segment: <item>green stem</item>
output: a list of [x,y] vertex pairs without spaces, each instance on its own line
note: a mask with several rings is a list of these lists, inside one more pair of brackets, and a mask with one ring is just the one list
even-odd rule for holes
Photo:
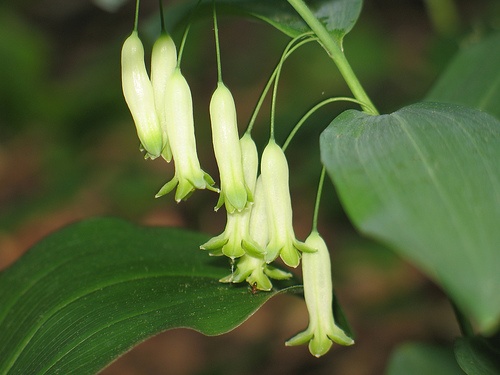
[[326,171],[325,167],[323,166],[321,173],[319,182],[318,187],[313,216],[312,232],[317,232],[318,215],[322,192]]
[[192,20],[193,17],[201,2],[201,0],[198,0],[195,6],[191,11],[188,17],[187,25],[184,31],[181,43],[178,54],[177,63],[177,68],[180,68],[180,65],[182,58],[187,37],[191,26]]
[[299,121],[292,130],[283,145],[283,151],[285,151],[291,141],[297,132],[306,120],[315,112],[320,108],[327,104],[334,102],[343,101],[351,102],[359,104],[361,106],[363,106],[363,103],[355,99],[347,97],[335,97],[326,99],[312,107]]
[[[304,44],[315,40],[315,38],[308,38],[306,37],[310,37],[310,33],[305,33],[295,38],[288,43],[280,59],[271,75],[268,80],[261,94],[252,114],[251,118],[247,127],[246,133],[250,134],[252,130],[256,120],[258,114],[266,96],[272,85],[280,68],[280,64],[285,60],[298,48]],[[302,38],[307,38],[301,41],[295,45],[293,44]]]
[[316,35],[324,48],[337,66],[340,72],[356,99],[363,103],[363,111],[370,114],[377,115],[378,112],[354,73],[345,56],[340,42],[332,37],[321,22],[316,17],[305,3],[303,0],[287,0]]
[[140,1],[138,0],[136,2],[135,16],[134,21],[134,27],[133,31],[136,32],[138,32],[138,27],[139,9],[139,5]]
[[163,0],[159,0],[160,19],[161,25],[161,32],[162,34],[166,34],[166,29],[164,17],[163,6]]
[[221,63],[220,44],[219,39],[218,26],[216,10],[215,0],[213,0],[213,14],[214,32],[215,38],[216,54],[217,68],[218,78],[218,82],[221,83],[222,81],[222,72]]

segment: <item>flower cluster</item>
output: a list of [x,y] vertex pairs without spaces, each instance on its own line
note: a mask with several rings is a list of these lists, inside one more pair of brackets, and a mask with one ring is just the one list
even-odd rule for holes
[[304,293],[310,316],[310,323],[307,329],[288,341],[286,345],[296,345],[308,342],[311,353],[316,356],[324,355],[334,342],[349,346],[354,342],[335,323],[332,311],[332,289],[328,248],[315,230],[304,243],[296,239],[293,227],[293,216],[289,185],[289,167],[283,149],[277,144],[272,136],[261,154],[259,174],[259,155],[249,130],[240,138],[238,131],[236,108],[232,94],[222,81],[219,63],[219,79],[209,105],[213,147],[220,178],[220,189],[216,188],[214,179],[201,168],[196,149],[192,96],[189,85],[181,72],[176,47],[171,37],[163,31],[153,46],[151,61],[151,80],[148,75],[144,61],[144,49],[135,29],[124,43],[122,50],[122,83],[124,96],[135,123],[139,140],[147,158],[155,159],[161,156],[168,162],[174,160],[175,170],[174,177],[160,189],[156,197],[163,196],[176,188],[175,201],[186,200],[196,189],[207,189],[220,193],[214,211],[225,206],[227,221],[224,231],[199,247],[211,255],[228,257],[232,261],[231,273],[219,281],[227,283],[249,282],[253,290],[270,291],[273,287],[271,279],[280,280],[291,278],[292,274],[277,268],[271,264],[279,257],[286,266],[296,268],[302,262],[304,282]]
[[194,127],[192,97],[189,86],[177,64],[177,54],[175,45],[170,36],[163,33],[154,44],[151,61],[151,79],[149,79],[144,60],[144,48],[135,29],[123,44],[121,56],[122,74],[122,85],[124,96],[135,123],[137,131],[142,147],[146,152],[146,157],[154,159],[161,155],[168,161],[174,160],[175,166],[175,174],[171,181],[165,184],[156,195],[158,197],[168,193],[177,187],[174,199],[178,202],[185,199],[196,189],[208,189],[219,191],[212,186],[216,183],[208,174],[201,169],[197,154]]

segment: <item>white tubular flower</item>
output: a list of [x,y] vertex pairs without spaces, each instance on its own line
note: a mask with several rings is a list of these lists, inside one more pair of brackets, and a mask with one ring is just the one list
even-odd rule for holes
[[197,154],[195,137],[192,98],[190,89],[186,81],[179,68],[176,68],[168,80],[165,95],[165,110],[168,114],[166,123],[168,137],[175,165],[175,175],[173,179],[164,185],[156,195],[156,198],[166,194],[172,190],[177,186],[175,197],[176,202],[187,198],[195,189],[203,189],[207,188],[211,190],[219,191],[211,186],[216,182],[207,174],[201,169]]
[[135,123],[138,136],[143,147],[146,151],[149,157],[153,159],[161,155],[163,145],[162,132],[155,108],[153,88],[146,69],[144,61],[144,51],[142,43],[136,30],[130,35],[124,42],[121,53],[121,71],[123,95],[131,113]]
[[309,343],[309,349],[312,355],[319,357],[327,353],[331,347],[333,342],[343,345],[351,345],[355,342],[346,335],[344,331],[335,324],[332,307],[333,295],[330,259],[328,250],[324,241],[316,231],[313,231],[305,241],[306,244],[317,249],[316,253],[303,253],[302,264],[304,291],[305,300],[309,314],[309,324],[307,329],[293,337],[285,343],[288,346],[294,346]]
[[[201,249],[209,251],[211,255],[225,255],[233,259],[243,256],[245,253],[245,248],[249,251],[262,256],[263,250],[250,236],[249,232],[251,212],[251,207],[247,207],[241,211],[227,212],[227,222],[226,227],[223,233],[213,238],[206,243],[200,246]],[[244,166],[242,175],[247,186],[255,187],[258,167],[258,155],[256,147],[250,135],[244,135],[240,141],[242,153],[240,157],[244,162]]]
[[177,52],[176,47],[170,35],[163,32],[153,45],[151,60],[151,81],[153,88],[155,103],[155,107],[156,111],[162,131],[163,144],[162,155],[167,162],[171,162],[172,156],[168,140],[167,127],[166,123],[168,114],[165,109],[165,94],[169,77],[173,72],[177,64]]
[[287,279],[293,276],[289,273],[278,269],[267,264],[262,253],[266,246],[268,240],[267,225],[267,218],[265,208],[262,184],[262,180],[259,176],[257,180],[254,194],[255,200],[250,217],[250,227],[249,231],[252,241],[244,240],[242,242],[245,253],[242,257],[237,260],[236,269],[234,272],[220,280],[221,282],[236,283],[247,281],[252,287],[261,290],[268,291],[272,289],[272,284],[269,278],[278,279]]
[[243,210],[251,199],[251,194],[245,183],[243,172],[242,155],[238,134],[236,110],[234,101],[230,91],[222,82],[219,82],[212,96],[210,104],[210,114],[212,129],[212,135],[214,151],[220,173],[221,187],[221,193],[215,209],[216,211],[225,203],[226,209],[229,213]]
[[239,258],[236,265],[236,270],[231,274],[220,280],[222,282],[241,283],[239,282],[247,281],[249,285],[258,290],[269,291],[272,289],[272,283],[270,279],[271,278],[279,280],[283,280],[291,278],[292,274],[279,269],[267,264],[262,257],[256,257],[246,254]]
[[300,260],[300,252],[314,252],[315,249],[297,240],[294,233],[292,222],[293,217],[292,207],[289,189],[289,171],[287,161],[282,149],[276,144],[274,140],[270,140],[263,153],[262,157],[261,168],[269,230],[269,243],[266,249],[266,261],[269,263],[280,256],[284,263],[291,267],[298,267]]
[[248,226],[250,215],[250,209],[248,208],[240,212],[227,213],[227,221],[225,229],[223,233],[215,237],[214,237],[204,244],[200,246],[200,249],[209,251],[210,255],[224,255],[233,259],[240,257],[246,253],[242,246],[242,241],[244,237],[249,239],[248,232]]

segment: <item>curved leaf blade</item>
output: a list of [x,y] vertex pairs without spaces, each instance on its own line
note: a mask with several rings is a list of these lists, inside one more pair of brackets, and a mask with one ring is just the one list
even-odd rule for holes
[[439,79],[428,94],[425,100],[461,104],[483,110],[495,116],[500,120],[500,68],[500,33],[497,33],[459,52]]
[[208,239],[204,235],[177,229],[140,227],[115,219],[93,219],[72,225],[50,236],[38,244],[10,268],[0,274],[0,373],[5,374],[93,374],[138,343],[162,331],[178,327],[190,328],[208,335],[222,334],[238,326],[271,297],[283,291],[302,291],[298,286],[253,295],[248,288],[222,284],[217,281],[229,272],[228,264],[221,258],[210,258],[197,247]]
[[[242,15],[253,17],[268,23],[292,38],[311,30],[308,26],[289,4],[286,0],[217,0],[217,9],[219,13]],[[331,34],[340,40],[353,28],[360,14],[363,0],[310,0],[306,2],[313,12]],[[196,0],[191,2],[174,5],[166,12],[167,18],[167,24],[172,29],[185,22],[189,14],[198,1]],[[198,14],[211,15],[212,0],[202,0],[197,11]]]
[[500,122],[486,113],[463,107],[439,103],[421,103],[406,107],[390,115],[372,116],[356,111],[347,111],[335,119],[321,136],[321,150],[322,160],[335,186],[347,213],[360,231],[385,243],[416,264],[444,288],[466,314],[477,322],[481,331],[491,331],[500,322],[500,296],[498,292],[500,255],[500,232],[497,227],[500,217]]
[[495,375],[500,373],[500,350],[498,338],[489,340],[481,337],[463,337],[456,340],[454,344],[455,357],[462,370],[468,375]]

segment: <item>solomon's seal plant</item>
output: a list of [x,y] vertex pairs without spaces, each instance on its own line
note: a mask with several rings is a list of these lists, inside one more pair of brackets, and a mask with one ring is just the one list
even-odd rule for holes
[[[219,0],[177,1],[164,20],[161,0],[159,37],[146,41],[138,26],[139,0],[136,4],[133,32],[124,41],[121,52],[122,89],[145,157],[170,168],[173,176],[155,196],[172,193],[176,202],[187,200],[194,192],[203,188],[216,214],[227,220],[223,232],[210,239],[206,234],[175,228],[140,227],[117,219],[90,219],[66,228],[39,243],[12,267],[0,273],[0,374],[94,374],[129,348],[155,334],[173,328],[188,327],[208,335],[222,334],[237,327],[271,297],[281,293],[303,293],[309,317],[307,328],[284,343],[288,346],[306,344],[314,358],[326,355],[334,344],[349,346],[355,343],[333,290],[340,261],[332,266],[328,243],[332,236],[326,229],[317,229],[321,192],[326,172],[334,184],[339,201],[357,230],[390,246],[438,285],[453,306],[462,335],[444,351],[412,344],[398,355],[387,375],[422,372],[441,374],[434,366],[408,369],[400,363],[416,363],[415,358],[438,359],[454,374],[497,374],[500,318],[499,276],[500,210],[500,122],[498,76],[500,36],[497,32],[462,52],[423,101],[381,116],[360,83],[344,53],[344,36],[352,29],[360,13],[363,0]],[[267,21],[291,38],[266,82],[245,129],[237,115],[240,92],[223,80],[216,9],[239,15],[243,13]],[[289,115],[276,117],[278,89],[282,71],[290,56],[312,43],[334,63],[353,96],[322,97],[294,126]],[[288,149],[309,162],[309,148],[291,144],[310,116],[327,105],[341,102],[357,107],[323,120],[319,145],[322,169],[313,212],[311,234],[303,241],[294,219],[295,192],[289,188],[305,174],[295,173],[295,165],[288,160]],[[214,90],[209,104],[198,106],[205,111],[194,116],[189,70],[181,62],[191,23],[207,14],[213,17],[217,77],[212,77]],[[424,1],[437,23],[453,1]],[[197,150],[196,133],[201,146],[214,151],[215,167]],[[308,78],[315,66],[306,57],[302,74]],[[212,136],[200,139],[205,123]],[[322,85],[328,85],[327,73],[321,71]],[[177,26],[185,29],[177,45]],[[145,53],[141,39],[153,49]],[[270,114],[262,110],[269,99]],[[292,129],[283,141],[282,133]],[[301,269],[303,282],[297,280]]]
[[[283,148],[276,143],[274,136],[274,117],[278,84],[281,70],[286,58],[300,46],[316,39],[311,33],[307,32],[296,37],[289,43],[263,91],[246,131],[240,139],[238,132],[236,107],[232,94],[222,80],[222,69],[215,1],[213,13],[217,68],[217,86],[211,97],[209,108],[213,147],[220,175],[220,190],[214,187],[215,182],[200,166],[196,148],[192,95],[188,84],[180,68],[182,53],[189,29],[189,24],[183,37],[179,55],[172,39],[166,32],[161,11],[162,33],[153,46],[152,59],[152,86],[145,71],[142,53],[136,65],[141,67],[142,80],[151,93],[146,105],[142,106],[140,102],[134,102],[135,107],[145,117],[149,116],[155,120],[157,143],[147,154],[152,158],[162,155],[166,161],[174,160],[175,176],[161,188],[156,197],[166,195],[176,187],[175,201],[185,200],[197,189],[210,189],[220,194],[214,211],[225,206],[227,221],[224,231],[199,247],[212,256],[225,256],[230,259],[231,273],[219,280],[223,283],[236,283],[247,282],[253,290],[270,291],[273,286],[271,279],[286,280],[293,275],[271,264],[279,257],[285,265],[294,268],[298,266],[303,258],[304,290],[306,303],[310,314],[310,325],[306,331],[287,341],[287,345],[296,345],[309,342],[310,350],[313,355],[320,356],[328,351],[333,341],[343,345],[350,345],[354,342],[335,324],[332,309],[332,291],[329,259],[327,247],[317,233],[313,232],[305,242],[298,240],[294,234],[292,201],[289,186],[289,167]],[[262,153],[259,173],[259,155],[251,134],[257,114],[265,97],[273,84],[270,126],[270,138]],[[286,147],[307,117],[315,111],[309,112],[297,125],[285,143]],[[124,86],[132,73],[123,69]],[[323,102],[321,106],[341,98],[333,98]],[[137,39],[137,20],[133,35]]]

